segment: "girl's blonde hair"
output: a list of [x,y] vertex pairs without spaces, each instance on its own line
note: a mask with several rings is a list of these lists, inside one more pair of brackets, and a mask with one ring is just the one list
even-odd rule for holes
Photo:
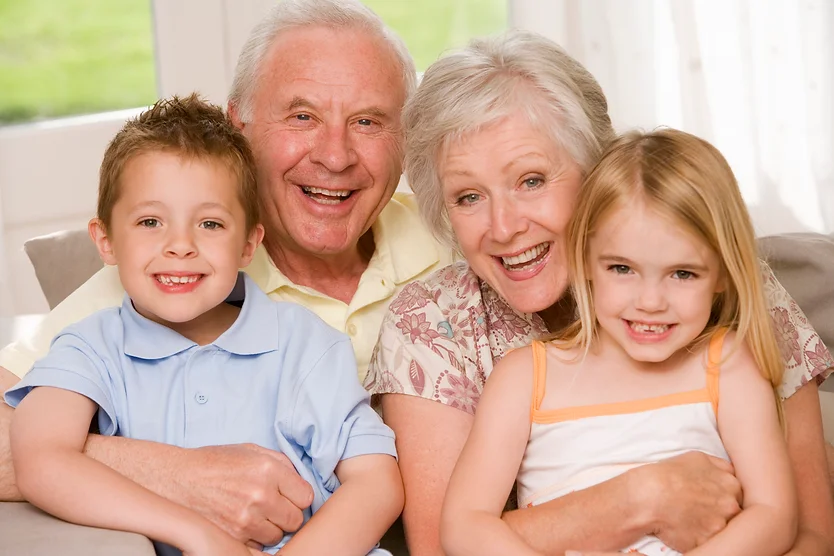
[[579,319],[555,338],[560,345],[589,349],[598,332],[587,261],[590,238],[614,210],[626,206],[636,199],[677,223],[711,248],[720,260],[723,290],[716,295],[707,327],[692,344],[701,344],[721,328],[735,329],[737,346],[745,340],[762,374],[776,389],[782,382],[783,365],[763,291],[762,267],[758,255],[754,229],[731,168],[718,150],[706,141],[687,133],[671,129],[662,129],[647,133],[630,133],[616,141],[587,176],[567,236],[567,258]]

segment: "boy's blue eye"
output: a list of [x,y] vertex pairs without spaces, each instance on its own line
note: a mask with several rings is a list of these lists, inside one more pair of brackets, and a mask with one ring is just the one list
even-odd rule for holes
[[159,226],[159,222],[157,219],[151,218],[147,218],[140,221],[139,225],[143,227],[153,228]]
[[218,222],[214,221],[206,221],[201,223],[201,226],[206,229],[211,230],[215,230],[220,229],[224,226]]

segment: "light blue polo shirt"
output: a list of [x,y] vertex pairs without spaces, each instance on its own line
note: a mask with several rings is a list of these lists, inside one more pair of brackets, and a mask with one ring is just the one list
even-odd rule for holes
[[[187,448],[249,442],[284,453],[315,492],[311,511],[316,512],[340,483],[333,471],[340,460],[367,454],[387,454],[396,457],[394,435],[370,406],[368,394],[358,382],[354,354],[349,338],[300,305],[271,301],[248,276],[240,272],[236,287],[226,302],[244,301],[239,315],[233,325],[211,344],[201,346],[168,328],[139,315],[126,295],[121,307],[102,310],[63,330],[53,341],[50,350],[17,385],[5,393],[5,401],[14,408],[35,386],[52,386],[80,393],[99,405],[98,423],[101,434],[155,441]],[[289,540],[289,535],[269,551],[274,552]]]

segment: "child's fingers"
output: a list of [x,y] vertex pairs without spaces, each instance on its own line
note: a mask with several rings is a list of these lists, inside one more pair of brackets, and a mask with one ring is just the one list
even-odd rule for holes
[[267,553],[261,551],[250,547],[247,547],[250,552],[252,556],[268,556]]

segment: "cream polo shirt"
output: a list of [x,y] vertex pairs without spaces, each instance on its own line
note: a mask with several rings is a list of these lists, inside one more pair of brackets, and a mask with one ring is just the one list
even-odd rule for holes
[[[258,248],[251,264],[243,270],[274,300],[294,302],[309,308],[331,326],[349,336],[356,356],[360,381],[364,381],[383,317],[390,302],[408,282],[426,277],[433,271],[449,264],[452,260],[451,252],[438,244],[422,223],[412,194],[398,192],[383,210],[372,227],[376,249],[349,305],[307,287],[296,285],[277,269],[262,246]],[[21,378],[37,360],[46,355],[53,338],[67,326],[79,321],[98,310],[121,305],[124,294],[116,267],[106,266],[50,312],[31,335],[0,350],[0,365]]]

